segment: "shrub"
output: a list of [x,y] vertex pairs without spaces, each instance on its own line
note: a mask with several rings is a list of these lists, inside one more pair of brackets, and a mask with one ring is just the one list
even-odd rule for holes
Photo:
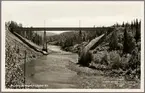
[[101,61],[101,64],[105,65],[109,65],[109,61],[110,57],[107,51],[103,52],[105,53]]
[[[117,51],[112,51],[109,53],[106,51],[100,51],[102,52],[97,52],[97,54],[93,55],[93,61],[96,65],[97,64],[101,66],[102,65],[106,67],[108,69],[120,69],[122,67],[121,58],[119,54],[118,55]],[[99,66],[95,67],[98,68],[98,67]]]
[[118,69],[121,68],[121,60],[120,55],[116,52],[118,51],[113,51],[109,53],[110,58],[109,56],[110,60],[108,61],[110,68],[114,69]]
[[93,55],[93,61],[97,64],[103,64],[103,62],[102,62],[105,58],[105,56],[107,52],[103,51],[98,52],[100,51],[97,52],[97,53]]
[[132,51],[132,55],[130,60],[129,63],[130,68],[134,70],[134,69],[138,69],[136,68],[140,67],[140,55],[141,57],[139,50],[138,52],[138,48],[136,48]]
[[129,68],[129,61],[131,57],[131,55],[130,54],[126,54],[122,56],[121,61],[121,69],[126,70]]
[[132,54],[128,62],[128,68],[126,68],[127,71],[125,75],[126,75],[127,78],[132,79],[136,79],[134,78],[139,79],[140,79],[141,72],[140,68],[141,70],[140,65],[140,59],[141,55],[140,50],[139,52],[137,47],[132,51],[131,55]]

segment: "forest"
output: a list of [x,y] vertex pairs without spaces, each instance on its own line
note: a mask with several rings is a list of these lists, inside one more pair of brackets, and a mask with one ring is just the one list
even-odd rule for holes
[[21,28],[24,26],[20,23],[18,23],[14,21],[7,21],[9,22],[5,22],[5,28],[9,30],[5,30],[8,31],[10,31],[14,33],[14,32],[18,34],[31,41],[38,45],[42,45],[43,43],[43,37],[40,35],[36,33],[38,32],[32,31],[12,31],[13,28]]
[[[65,32],[59,35],[58,35],[47,37],[48,43],[51,44],[60,45],[63,50],[72,52],[77,53],[79,54],[78,64],[85,66],[102,71],[107,74],[110,75],[124,76],[128,79],[140,79],[141,69],[140,71],[141,59],[141,20],[136,19],[130,22],[124,22],[121,24],[119,24],[117,23],[111,26],[110,25],[111,29],[109,27],[107,30],[102,28],[101,30],[96,29],[96,31],[77,31]],[[93,41],[93,39],[98,37],[104,34],[104,38],[102,38],[98,44],[98,45],[88,51],[86,52],[88,53],[83,54],[84,49],[87,45]]]
[[[120,24],[117,23],[111,26],[107,29],[103,29],[105,27],[101,27],[102,29],[96,29],[96,31],[75,31],[65,32],[57,35],[51,36],[47,36],[47,43],[50,44],[61,46],[63,50],[71,52],[76,53],[79,55],[78,62],[79,65],[85,66],[102,71],[107,75],[111,75],[124,76],[128,79],[140,79],[141,71],[141,24],[141,20],[136,19],[130,22],[124,22]],[[22,36],[30,40],[38,45],[42,45],[43,41],[43,38],[35,32],[29,31],[15,31],[15,33],[17,33]],[[105,35],[99,40],[98,44],[84,54],[83,55],[83,50],[88,44],[92,42],[93,39],[98,38],[102,35]],[[13,33],[12,28],[21,27],[23,27],[21,23],[17,23],[13,21],[10,21],[5,23],[6,28],[8,28]]]

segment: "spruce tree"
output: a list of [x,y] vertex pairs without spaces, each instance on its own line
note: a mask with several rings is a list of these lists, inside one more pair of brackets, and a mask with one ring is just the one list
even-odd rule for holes
[[137,43],[140,38],[141,31],[140,30],[141,26],[141,22],[137,22],[139,21],[136,19],[136,23],[135,28],[136,28],[136,32],[135,36],[136,42]]
[[78,39],[79,37],[79,43],[83,42],[82,41],[82,31],[80,29],[78,37],[79,35]]
[[124,44],[123,53],[131,53],[132,51],[135,47],[135,39],[133,38],[133,34],[131,32],[127,32],[127,30],[129,29],[125,28],[124,37]]
[[131,29],[133,29],[133,22],[131,22]]
[[116,50],[117,49],[118,43],[117,32],[115,30],[112,34],[111,39],[109,44],[110,48],[110,50]]
[[124,21],[122,24],[122,27],[124,27]]
[[128,48],[127,41],[127,29],[125,27],[124,36],[124,43],[123,47],[124,45],[123,49],[123,53],[127,53],[128,52],[127,49]]

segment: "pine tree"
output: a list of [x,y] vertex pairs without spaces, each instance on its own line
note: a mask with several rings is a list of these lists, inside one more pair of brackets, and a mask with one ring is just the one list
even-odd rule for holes
[[135,47],[135,39],[133,38],[133,34],[131,32],[129,33],[126,31],[129,29],[125,28],[124,37],[124,44],[123,53],[131,53],[132,51]]
[[118,43],[117,32],[115,30],[112,34],[111,39],[109,44],[110,48],[110,50],[116,50],[117,49]]
[[122,24],[122,27],[124,27],[124,21]]
[[124,45],[123,52],[123,53],[127,53],[128,52],[127,49],[128,48],[127,41],[127,29],[125,27],[124,38],[124,43],[123,47]]
[[140,38],[141,30],[140,32],[141,24],[141,20],[139,23],[138,20],[136,18],[136,22],[135,29],[136,27],[136,31],[135,38],[137,43]]
[[131,29],[133,29],[133,22],[131,22]]
[[79,33],[78,37],[79,35],[78,39],[80,40],[78,40],[80,44],[82,41],[82,31],[80,29]]

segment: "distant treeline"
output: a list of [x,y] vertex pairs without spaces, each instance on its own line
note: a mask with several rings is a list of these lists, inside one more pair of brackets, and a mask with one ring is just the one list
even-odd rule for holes
[[[120,31],[116,32],[118,31],[113,31],[113,33],[110,39],[110,43],[109,43],[111,51],[112,50],[117,49],[118,43],[122,44],[123,46],[124,51],[123,49],[123,51],[127,53],[131,53],[134,48],[135,48],[135,44],[139,42],[141,42],[141,20],[139,22],[138,19],[135,20],[130,23],[124,23],[124,21],[122,25],[117,24],[112,26],[116,27],[114,28],[123,28],[121,29],[123,30],[119,29],[121,31],[119,32]],[[122,33],[124,34],[119,34]]]
[[24,26],[20,23],[14,22],[15,21],[10,21],[5,23],[6,30],[11,31],[13,34],[14,32],[24,37],[25,38],[26,38],[31,41],[38,45],[42,45],[43,43],[43,37],[39,35],[34,31],[20,31],[22,30],[13,31],[13,28],[19,28],[17,27],[21,28]]
[[94,38],[104,33],[108,34],[109,33],[111,32],[112,28],[108,27],[110,28],[105,29],[107,28],[103,29],[97,29],[94,31],[73,31],[61,33],[60,35],[56,35],[48,37],[47,38],[48,42],[55,42],[56,45],[60,45],[64,50],[66,47],[72,46],[76,44],[79,44],[85,41],[86,42],[88,42]]
[[[47,37],[48,42],[55,42],[52,44],[60,45],[64,50],[67,47],[74,46],[72,45],[79,44],[85,41],[86,42],[88,42],[96,37],[100,36],[101,34],[106,33],[107,35],[111,32],[112,32],[114,27],[114,29],[120,27],[120,28],[124,28],[132,30],[133,34],[135,35],[135,39],[138,40],[140,37],[140,29],[141,21],[137,21],[139,20],[137,18],[135,21],[134,19],[131,23],[125,22],[127,23],[123,22],[124,23],[120,24],[117,23],[111,26],[113,28],[108,27],[108,29],[105,28],[105,29],[103,29],[105,27],[102,27],[102,29],[101,29],[97,29],[96,27],[96,31],[77,31],[65,32],[59,35],[58,35]],[[115,32],[114,35],[115,37]]]

